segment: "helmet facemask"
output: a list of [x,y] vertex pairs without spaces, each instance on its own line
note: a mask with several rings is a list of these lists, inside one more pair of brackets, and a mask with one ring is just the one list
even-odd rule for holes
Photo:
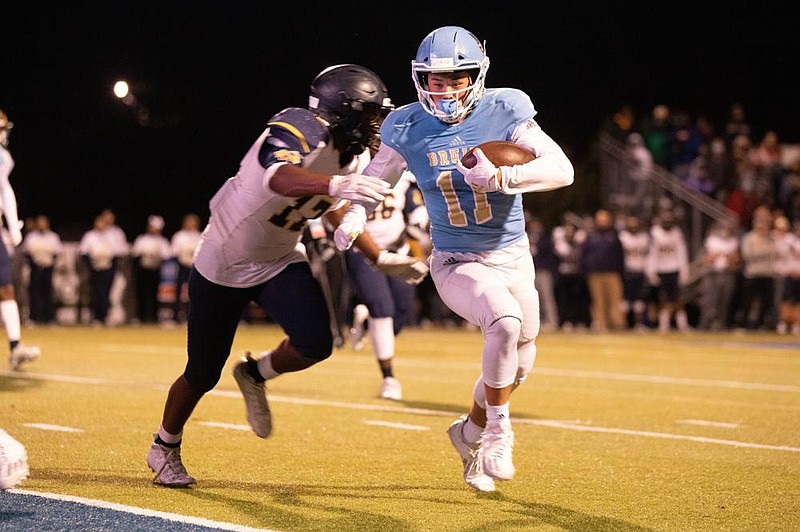
[[[488,67],[488,58],[487,64],[476,69],[466,69],[449,71],[443,73],[461,72],[468,70],[470,75],[470,84],[467,88],[456,91],[436,92],[428,90],[428,77],[432,72],[421,70],[414,70],[413,77],[419,100],[427,112],[444,122],[450,124],[459,122],[475,107],[485,91],[485,78]],[[440,99],[437,105],[435,97],[451,95],[455,97]]]

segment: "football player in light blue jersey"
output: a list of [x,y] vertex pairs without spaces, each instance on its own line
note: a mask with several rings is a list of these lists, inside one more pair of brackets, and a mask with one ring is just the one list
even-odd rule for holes
[[[510,393],[526,379],[533,366],[540,323],[538,295],[534,286],[534,267],[527,239],[521,193],[552,190],[571,185],[575,170],[561,148],[544,132],[535,119],[536,112],[527,93],[511,88],[485,89],[485,80],[490,61],[481,42],[468,30],[453,25],[436,29],[424,38],[412,63],[412,76],[420,100],[390,112],[381,128],[382,146],[363,173],[396,183],[406,168],[416,176],[430,219],[433,247],[429,271],[442,299],[452,310],[479,327],[483,336],[482,373],[473,390],[474,403],[468,415],[462,416],[449,427],[449,437],[462,458],[464,479],[471,488],[481,491],[494,491],[496,480],[512,479],[515,472],[512,457],[514,437],[509,414]],[[477,163],[469,170],[460,163],[467,150],[491,140],[511,141],[530,151],[535,158],[526,164],[496,167],[481,150],[476,150]],[[368,212],[362,206],[349,207],[334,235],[337,248],[346,250],[363,230]]]

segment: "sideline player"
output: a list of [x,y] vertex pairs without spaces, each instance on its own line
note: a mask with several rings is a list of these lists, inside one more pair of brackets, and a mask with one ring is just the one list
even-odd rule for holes
[[[535,273],[525,227],[522,193],[557,189],[572,184],[574,171],[570,160],[534,119],[536,112],[527,93],[511,88],[485,89],[485,80],[490,61],[481,42],[463,27],[449,26],[436,29],[422,40],[412,64],[412,76],[420,100],[391,112],[381,128],[382,146],[364,172],[395,184],[406,168],[415,175],[430,217],[433,247],[429,271],[443,301],[454,311],[479,328],[483,334],[482,373],[474,387],[471,413],[456,420],[448,430],[452,442],[462,459],[466,483],[478,491],[494,491],[494,479],[509,480],[516,474],[512,458],[514,438],[509,411],[509,399],[512,391],[527,378],[536,357],[535,339],[540,329],[538,296],[534,285]],[[531,151],[536,159],[523,165],[495,167],[481,151],[476,149],[477,164],[468,170],[459,161],[468,150],[490,140],[509,140]],[[361,206],[350,206],[333,236],[338,249],[346,249],[364,229],[368,212]]]
[[[3,321],[9,343],[9,366],[11,370],[18,370],[23,363],[34,361],[40,356],[40,349],[35,346],[27,346],[21,343],[21,327],[19,309],[16,299],[12,276],[11,259],[5,245],[0,242],[0,317]],[[11,245],[16,248],[22,241],[21,224],[18,216],[16,196],[9,179],[10,174],[14,166],[14,161],[7,148],[9,140],[10,131],[13,126],[4,112],[0,109],[0,209],[5,220]]]

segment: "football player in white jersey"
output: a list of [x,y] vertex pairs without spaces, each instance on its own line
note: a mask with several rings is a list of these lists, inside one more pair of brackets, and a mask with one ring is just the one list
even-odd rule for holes
[[[241,315],[251,301],[255,302],[285,330],[287,338],[257,359],[248,355],[235,366],[234,377],[244,397],[248,422],[256,434],[265,439],[271,432],[272,420],[265,394],[265,381],[288,372],[301,371],[329,357],[333,349],[329,313],[320,285],[312,274],[301,238],[307,222],[351,200],[373,210],[389,190],[387,182],[360,174],[369,159],[369,148],[379,144],[379,126],[392,105],[385,86],[376,73],[357,65],[336,65],[321,72],[311,83],[308,108],[288,108],[275,115],[242,160],[237,174],[225,182],[210,201],[210,218],[195,253],[194,264],[189,278],[188,359],[184,372],[170,388],[159,428],[146,460],[156,475],[154,482],[173,487],[185,487],[195,483],[182,464],[180,450],[183,428],[199,400],[216,385],[226,364]],[[409,259],[390,253],[372,257],[378,266],[402,270]]]
[[[373,352],[378,362],[382,377],[379,397],[398,401],[402,399],[402,386],[394,374],[393,361],[395,350],[395,338],[403,328],[409,315],[413,310],[415,292],[414,286],[423,280],[429,268],[421,261],[414,277],[403,279],[378,271],[359,249],[350,248],[345,253],[348,277],[354,293],[368,310],[368,323],[367,328]],[[392,251],[403,256],[409,256],[408,230],[413,227],[418,234],[427,230],[428,217],[412,174],[405,172],[399,182],[370,215],[366,225],[366,233],[357,239],[356,245],[366,245],[361,241],[368,235],[378,249]],[[355,322],[359,319],[357,315],[354,319],[354,327],[364,326]]]
[[[40,349],[35,346],[27,346],[21,343],[21,326],[18,306],[13,283],[11,261],[9,253],[4,244],[0,242],[0,317],[3,321],[9,343],[9,366],[11,370],[17,370],[22,364],[37,359],[40,355]],[[18,216],[16,196],[9,179],[14,166],[14,161],[7,148],[9,140],[10,131],[13,126],[4,112],[0,109],[0,211],[5,220],[11,246],[16,247],[22,242],[21,224]]]
[[[490,63],[481,42],[468,30],[453,25],[436,29],[424,38],[412,63],[412,75],[420,100],[392,111],[381,126],[381,148],[364,172],[395,184],[406,168],[415,175],[429,214],[433,247],[429,271],[443,301],[454,311],[479,328],[483,334],[482,373],[473,390],[474,403],[468,416],[461,416],[449,429],[451,441],[462,458],[464,479],[474,490],[494,491],[496,479],[511,479],[516,471],[511,457],[514,438],[509,412],[510,393],[525,380],[535,361],[535,339],[539,331],[539,304],[534,282],[534,267],[525,230],[522,193],[557,189],[572,184],[574,169],[561,147],[546,134],[533,117],[537,114],[526,92],[510,88],[485,89],[485,78]],[[469,170],[459,161],[469,149],[491,140],[511,141],[529,150],[536,158],[522,165],[496,167],[480,150],[476,150],[477,163]],[[337,248],[346,249],[364,228],[368,212],[361,206],[350,206],[334,235]]]

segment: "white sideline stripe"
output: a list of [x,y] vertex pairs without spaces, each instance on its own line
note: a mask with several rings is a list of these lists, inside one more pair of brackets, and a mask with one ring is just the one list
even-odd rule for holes
[[701,426],[717,427],[724,428],[738,428],[740,425],[737,423],[717,422],[705,420],[689,419],[682,420],[677,420],[678,423]]
[[280,532],[275,530],[255,528],[194,517],[146,509],[98,500],[58,494],[37,492],[25,490],[13,489],[8,492],[41,497],[49,499],[76,503],[88,506],[124,512],[147,517],[155,517],[171,521],[239,532]]
[[711,386],[729,388],[791,392],[795,393],[800,392],[800,386],[744,382],[707,379],[695,379],[687,378],[606,372],[592,372],[576,370],[569,370],[554,368],[534,368],[533,373],[548,375],[578,377],[587,378],[645,382],[667,384],[678,384],[696,386]]
[[32,428],[43,430],[65,432],[80,433],[85,431],[82,429],[69,427],[50,424],[38,423],[25,423],[24,426]]
[[229,429],[243,431],[250,431],[251,429],[249,425],[238,424],[234,424],[221,422],[207,421],[199,422],[200,425],[208,426],[211,427]]
[[375,420],[364,420],[364,423],[368,425],[380,426],[399,429],[417,431],[423,431],[430,430],[430,428],[426,426],[398,423]]
[[[518,418],[513,418],[514,423],[526,424],[577,431],[619,434],[635,436],[698,442],[745,448],[793,452],[800,452],[800,448],[796,447],[776,445],[771,445],[686,435],[604,427],[597,427],[570,422],[566,422],[554,420],[541,420]],[[433,416],[443,416],[448,417],[457,415],[453,412],[416,408],[411,408],[332,401],[315,400],[269,395],[270,401],[304,405],[323,406],[353,409]],[[223,397],[234,397],[238,399],[242,396],[237,392],[219,391],[213,390],[206,395],[215,395]]]

